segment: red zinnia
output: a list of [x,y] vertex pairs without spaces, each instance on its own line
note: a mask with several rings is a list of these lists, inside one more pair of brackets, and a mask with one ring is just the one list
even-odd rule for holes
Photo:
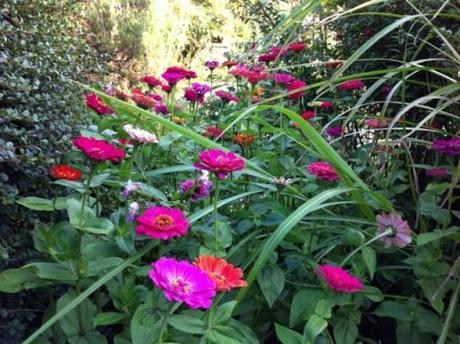
[[145,83],[150,87],[153,88],[159,86],[160,86],[163,84],[161,80],[152,75],[146,75],[140,80]]
[[303,88],[307,86],[303,81],[295,79],[289,86],[288,89],[289,94],[289,98],[295,100],[302,98],[305,94],[304,90],[300,90]]
[[209,256],[200,256],[195,260],[194,265],[196,266],[202,271],[206,273],[216,284],[217,291],[223,292],[227,292],[234,288],[247,287],[247,282],[242,279],[243,274],[240,268],[237,268],[230,263],[223,259],[215,257]]
[[210,138],[215,138],[219,139],[221,138],[223,134],[223,130],[217,127],[207,127],[202,133],[202,135],[207,137]]
[[87,106],[95,111],[99,114],[101,115],[105,115],[112,114],[113,110],[105,104],[104,103],[95,93],[91,92],[92,93],[86,94],[86,106]]
[[80,179],[81,177],[81,173],[77,170],[65,164],[60,164],[56,165],[53,165],[50,169],[50,173],[54,178],[58,179],[62,179],[71,181],[75,181]]
[[304,112],[303,112],[301,116],[303,119],[309,121],[307,120],[313,119],[316,115],[314,110],[308,110]]
[[320,101],[318,105],[321,110],[327,110],[333,107],[333,103],[329,101]]
[[287,48],[288,51],[296,52],[300,52],[304,50],[306,48],[306,44],[301,42],[294,42],[296,43],[291,43]]

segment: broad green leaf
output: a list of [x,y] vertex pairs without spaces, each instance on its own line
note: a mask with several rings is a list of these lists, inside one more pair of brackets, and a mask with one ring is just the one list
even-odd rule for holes
[[327,327],[328,326],[328,322],[326,320],[319,316],[315,314],[313,314],[308,320],[308,321],[305,326],[303,335],[303,339],[309,342],[310,343],[314,343],[316,337],[320,335]]
[[229,301],[218,307],[217,308],[214,313],[212,319],[212,324],[219,324],[226,321],[230,318],[235,307],[237,303],[236,301]]
[[110,173],[103,173],[99,174],[92,176],[90,186],[91,188],[100,186],[101,185],[107,180],[110,175]]
[[284,273],[281,268],[274,264],[267,264],[261,271],[257,278],[258,283],[265,298],[270,308],[272,307],[275,301],[284,289],[285,279]]
[[303,340],[302,335],[288,328],[283,326],[276,323],[275,324],[275,329],[277,336],[277,337],[281,342],[283,344],[303,344]]
[[34,268],[30,266],[25,266],[15,269],[10,269],[0,272],[0,291],[4,293],[16,293],[25,289],[31,289],[47,285],[52,283],[52,281],[44,280],[37,276]]
[[[96,308],[89,299],[84,300],[80,305],[64,316],[58,321],[62,329],[68,337],[75,336],[83,336],[90,332],[94,329],[94,316]],[[67,293],[60,297],[57,302],[57,310],[58,312],[67,305],[75,299],[76,293],[72,291],[72,292]]]
[[167,318],[168,324],[180,331],[191,334],[203,334],[206,330],[206,323],[201,319],[194,317],[186,315],[180,314],[175,315],[171,315]]
[[103,326],[115,324],[119,323],[127,317],[127,315],[123,313],[115,312],[103,312],[105,313],[101,313],[97,314],[94,320],[94,326]]
[[16,203],[30,209],[40,211],[52,211],[55,209],[53,205],[53,200],[46,199],[37,197],[25,197],[17,200]]
[[131,335],[131,339],[133,344],[149,344],[154,343],[157,338],[158,338],[160,329],[162,324],[160,317],[155,314],[151,306],[146,304],[141,304],[137,309],[131,321],[131,325],[130,329]]
[[316,305],[315,310],[315,314],[323,318],[328,319],[331,317],[331,313],[332,305],[328,299],[320,299]]
[[351,317],[340,317],[335,320],[333,330],[334,337],[337,343],[346,344],[355,344],[358,334],[358,328],[356,324]]
[[371,248],[367,246],[362,246],[361,249],[362,256],[370,277],[372,281],[375,271],[377,262],[376,251]]
[[451,228],[443,230],[435,230],[431,232],[426,233],[422,233],[417,236],[417,246],[422,246],[435,241],[440,240],[444,238],[448,238],[452,236],[456,236],[456,234],[459,234],[460,227],[451,227]]
[[290,316],[290,327],[294,327],[306,320],[314,313],[317,304],[320,299],[324,296],[324,292],[320,289],[315,289],[311,288],[309,289],[303,289],[299,291],[295,294],[293,299],[291,303]]

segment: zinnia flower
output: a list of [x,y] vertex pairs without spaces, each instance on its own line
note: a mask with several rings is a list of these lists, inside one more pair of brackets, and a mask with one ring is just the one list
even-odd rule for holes
[[157,239],[165,240],[186,235],[190,225],[187,219],[181,210],[176,208],[171,208],[160,206],[154,206],[145,210],[136,220],[138,224],[136,228],[136,233],[142,235]]
[[152,268],[148,273],[149,277],[157,287],[163,291],[166,298],[170,301],[185,302],[189,307],[194,309],[199,308],[208,309],[212,304],[212,299],[216,293],[216,284],[208,275],[197,267],[184,260],[178,261],[172,258],[163,257],[151,264]]
[[307,121],[314,118],[316,115],[315,111],[313,110],[307,110],[303,112],[301,116],[303,119]]
[[324,280],[329,288],[339,292],[350,293],[355,293],[361,291],[364,287],[360,280],[350,274],[345,270],[343,268],[327,264],[319,266],[318,273]]
[[168,83],[170,87],[174,86],[180,81],[187,78],[191,78],[190,72],[185,69],[181,67],[178,67],[174,66],[172,67],[168,67],[165,72],[160,75],[168,82]]
[[53,165],[50,169],[50,173],[54,178],[58,179],[62,179],[72,181],[76,181],[80,179],[81,177],[81,173],[77,170],[65,164],[60,164],[56,165]]
[[132,92],[131,98],[136,104],[138,106],[144,109],[149,109],[155,106],[156,101],[153,96],[152,98],[150,95],[146,95],[142,93],[143,92],[138,89],[133,89]]
[[449,170],[446,168],[441,167],[437,168],[431,168],[425,171],[426,176],[438,178],[443,178],[449,175]]
[[339,179],[339,177],[337,173],[333,167],[329,163],[321,161],[317,161],[317,162],[310,163],[307,167],[307,171],[312,175],[316,176],[317,178],[321,180],[334,181]]
[[227,152],[217,149],[209,149],[204,151],[199,154],[199,162],[194,163],[195,167],[200,169],[207,170],[216,174],[217,178],[224,179],[228,174],[236,171],[243,170],[245,166],[245,161],[232,152]]
[[256,136],[251,134],[243,133],[238,133],[234,135],[234,141],[241,146],[248,145],[252,144],[255,140]]
[[169,113],[169,112],[166,105],[164,103],[160,102],[156,102],[154,108],[155,112],[158,113],[165,115]]
[[181,183],[180,190],[182,193],[186,193],[190,192],[192,201],[196,201],[200,199],[208,197],[213,184],[209,179],[209,172],[204,170],[201,176],[196,180],[192,179],[188,179]]
[[206,61],[204,64],[206,67],[212,71],[219,66],[219,62],[214,60],[209,60],[211,61]]
[[235,288],[247,287],[247,282],[242,279],[243,274],[240,268],[237,268],[230,263],[223,259],[215,257],[209,256],[200,256],[195,260],[194,265],[196,266],[202,271],[203,271],[215,282],[217,291],[222,292],[227,292]]
[[228,60],[224,62],[223,61],[222,66],[224,66],[228,68],[230,68],[238,64],[236,61],[230,60]]
[[438,139],[433,141],[432,144],[432,148],[438,152],[438,153],[445,154],[451,156],[453,156],[460,155],[460,137],[453,137],[455,138],[445,139]]
[[188,101],[192,102],[203,103],[205,94],[211,91],[211,87],[209,85],[205,84],[196,83],[192,83],[191,87],[187,87],[185,90],[184,96]]
[[232,101],[236,103],[237,103],[241,100],[238,97],[228,92],[221,90],[219,90],[215,92],[215,95],[220,98],[221,98],[222,101],[227,102],[227,103]]
[[223,134],[223,130],[217,127],[209,127],[205,129],[202,134],[203,135],[209,138],[215,138],[219,139],[221,138]]
[[369,119],[365,119],[364,124],[370,128],[376,129],[380,128],[384,128],[388,126],[389,122],[389,119],[385,118],[373,118]]
[[277,84],[288,86],[295,80],[295,77],[288,73],[274,73],[273,76],[274,82]]
[[297,52],[301,52],[302,51],[306,48],[306,44],[301,42],[296,42],[289,44],[287,48],[287,51]]
[[150,88],[154,88],[163,84],[161,80],[152,75],[146,75],[140,80],[143,82],[147,84]]
[[300,90],[303,88],[307,86],[303,81],[295,79],[289,86],[288,89],[289,94],[289,98],[295,100],[302,98],[305,94],[304,90]]
[[342,91],[353,90],[358,90],[363,88],[364,86],[364,84],[362,80],[350,80],[339,84],[337,88]]
[[318,106],[319,106],[321,110],[327,110],[333,107],[333,103],[329,101],[322,101],[320,102],[319,102]]
[[251,68],[243,64],[238,64],[238,65],[232,68],[228,73],[236,77],[241,77],[247,79],[250,83],[254,85],[258,83],[259,81],[268,79],[268,75],[262,65],[259,67],[255,66]]
[[326,131],[327,135],[328,135],[335,138],[340,137],[342,134],[342,127],[338,126],[339,127],[330,127],[326,129]]
[[411,241],[411,230],[407,222],[403,220],[401,216],[397,213],[393,213],[387,214],[384,213],[376,216],[378,228],[378,233],[381,234],[390,229],[391,233],[380,238],[381,241],[383,241],[385,247],[395,246],[401,248],[407,246]]
[[113,110],[104,103],[95,93],[91,92],[91,93],[86,94],[86,106],[87,106],[95,111],[99,114],[101,115],[105,115],[112,114]]
[[131,124],[127,124],[122,127],[131,138],[132,139],[140,143],[158,143],[158,140],[155,134],[149,132],[145,130],[138,128],[134,128]]
[[326,68],[334,69],[342,66],[343,65],[343,61],[341,60],[330,60],[324,63],[324,64]]
[[125,152],[121,149],[104,141],[88,137],[80,136],[73,140],[73,144],[78,148],[88,157],[93,160],[98,161],[111,161],[115,163],[119,163],[125,156]]

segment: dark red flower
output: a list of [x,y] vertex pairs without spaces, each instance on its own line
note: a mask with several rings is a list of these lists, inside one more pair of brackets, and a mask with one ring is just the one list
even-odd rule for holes
[[215,95],[220,98],[224,101],[226,102],[230,102],[232,101],[236,103],[237,103],[241,100],[238,97],[228,92],[221,90],[219,90],[215,92]]
[[287,48],[287,51],[297,52],[301,52],[302,51],[306,48],[306,44],[301,42],[293,42],[295,43],[291,43]]
[[91,92],[91,93],[86,94],[86,106],[87,106],[95,111],[99,114],[101,115],[105,115],[112,114],[113,110],[105,104],[104,103],[95,93]]
[[223,130],[217,127],[208,127],[203,131],[202,135],[207,137],[210,138],[215,138],[219,139],[221,138],[223,134]]
[[153,88],[159,86],[160,86],[163,84],[161,80],[152,75],[146,75],[140,80],[145,83],[150,87]]
[[289,98],[295,100],[302,98],[305,94],[303,88],[307,86],[303,81],[295,79],[289,86],[288,89],[289,94]]

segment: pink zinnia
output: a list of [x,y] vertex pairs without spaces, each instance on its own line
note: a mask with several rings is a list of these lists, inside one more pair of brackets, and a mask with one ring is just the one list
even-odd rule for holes
[[287,51],[297,52],[301,52],[302,51],[306,48],[306,44],[301,42],[294,42],[296,43],[292,43],[287,47]]
[[449,170],[446,168],[438,167],[440,168],[431,168],[425,171],[426,176],[438,178],[443,178],[449,175]]
[[295,100],[302,98],[305,94],[304,90],[302,88],[306,87],[307,85],[303,81],[299,80],[295,79],[297,80],[292,81],[288,88],[288,92],[292,92],[293,93],[289,94],[289,98]]
[[314,118],[316,115],[314,110],[306,110],[306,111],[302,113],[301,117],[305,120],[307,120],[307,121]]
[[236,171],[243,170],[245,166],[245,161],[232,152],[227,152],[217,149],[209,149],[204,151],[199,154],[199,162],[194,163],[194,167],[212,172],[216,174],[217,178],[224,179],[228,174]]
[[219,66],[219,62],[214,60],[209,60],[211,61],[206,61],[204,64],[206,67],[212,71],[213,70]]
[[205,94],[211,91],[211,87],[209,85],[205,84],[196,83],[192,83],[192,85],[191,86],[186,88],[184,94],[184,98],[191,102],[203,103]]
[[365,287],[362,283],[358,278],[353,276],[341,267],[334,266],[334,265],[325,264],[320,266],[318,270],[318,274],[322,277],[327,284],[330,289],[340,292],[349,293],[355,293],[360,291]]
[[460,137],[453,137],[455,138],[445,139],[438,139],[433,141],[432,144],[432,149],[436,150],[438,153],[445,154],[451,156],[455,156],[460,154]]
[[231,93],[221,90],[219,90],[215,92],[215,95],[220,98],[224,101],[229,102],[233,101],[233,102],[237,103],[241,100],[239,98]]
[[98,161],[111,161],[115,163],[119,163],[125,156],[125,152],[121,149],[104,141],[88,137],[80,136],[73,140],[73,144],[78,148],[88,157],[93,160]]
[[370,128],[376,129],[380,128],[384,128],[388,126],[389,122],[389,120],[385,118],[373,118],[369,119],[365,119],[364,124]]
[[384,213],[376,216],[378,228],[378,233],[381,234],[390,229],[391,233],[380,238],[386,248],[393,246],[403,248],[408,245],[411,241],[411,230],[407,222],[403,220],[399,214],[395,213],[387,214]]
[[159,86],[160,86],[163,84],[161,80],[152,75],[147,75],[143,77],[142,77],[141,81],[145,83],[150,87],[153,88]]
[[362,80],[349,80],[338,85],[338,89],[342,91],[353,90],[358,90],[363,88],[364,86],[364,84]]
[[274,82],[277,84],[289,86],[295,80],[294,76],[288,73],[274,73],[273,76]]
[[181,210],[176,208],[171,208],[160,206],[156,206],[146,209],[136,220],[138,224],[136,228],[136,233],[139,234],[148,236],[157,239],[166,240],[175,237],[180,237],[186,235],[190,225],[187,219]]
[[184,79],[188,79],[195,76],[191,76],[189,71],[181,67],[178,67],[174,66],[172,67],[168,67],[165,72],[160,75],[168,82],[168,83],[170,87],[172,87],[178,83],[180,81]]
[[86,97],[86,106],[87,106],[95,111],[99,114],[101,115],[105,115],[112,114],[113,110],[111,108],[104,104],[104,103],[95,93],[91,92],[91,93],[86,94],[85,99]]
[[332,137],[336,138],[341,136],[342,134],[342,127],[330,127],[326,129],[326,133],[331,137]]
[[228,73],[236,77],[241,77],[247,79],[250,83],[254,85],[258,83],[259,81],[268,79],[268,74],[265,70],[263,66],[255,66],[251,68],[243,64],[239,64],[228,71],[230,72]]
[[319,104],[320,109],[323,110],[327,110],[333,107],[333,103],[329,101],[321,101]]
[[317,162],[310,163],[307,167],[307,171],[312,175],[316,176],[317,178],[321,180],[334,181],[339,179],[339,177],[337,173],[333,167],[329,163],[321,161],[317,161]]
[[163,291],[166,298],[171,301],[183,302],[193,309],[199,308],[208,309],[212,304],[212,299],[216,293],[216,283],[209,277],[207,273],[202,271],[197,267],[186,261],[178,261],[172,258],[163,257],[151,264],[152,269],[148,273],[149,277],[157,287]]
[[164,103],[160,102],[156,102],[154,108],[155,112],[158,113],[165,115],[169,113],[169,112],[166,105]]

